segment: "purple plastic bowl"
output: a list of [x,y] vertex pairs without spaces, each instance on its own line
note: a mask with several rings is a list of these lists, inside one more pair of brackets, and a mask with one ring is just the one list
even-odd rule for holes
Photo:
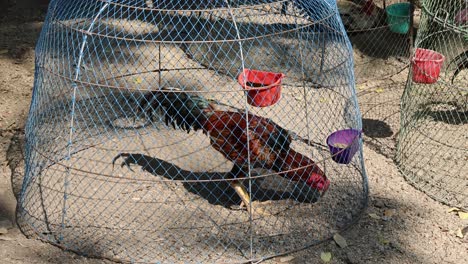
[[361,135],[361,131],[354,129],[347,129],[343,130],[339,130],[330,134],[327,140],[327,144],[329,148],[333,160],[338,163],[343,164],[349,164],[357,151],[359,150],[360,139]]

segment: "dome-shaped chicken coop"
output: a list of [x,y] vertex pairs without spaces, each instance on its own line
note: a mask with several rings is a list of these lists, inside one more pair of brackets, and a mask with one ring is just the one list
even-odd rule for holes
[[[417,27],[418,17],[417,12],[413,14],[410,1],[398,0],[338,0],[337,4],[343,23],[352,43],[355,65],[354,65],[357,87],[357,94],[363,120],[363,136],[367,146],[388,157],[395,156],[396,138],[399,128],[400,99],[402,95],[407,77],[411,44],[413,41],[412,37],[416,31],[413,26]],[[412,18],[416,13],[416,19]]]
[[353,60],[351,47],[334,1],[274,1],[270,0],[242,1],[197,1],[89,0],[77,1],[57,0],[51,2],[37,48],[35,84],[26,133],[26,171],[18,206],[18,223],[23,233],[80,254],[126,262],[163,263],[197,263],[258,261],[305,248],[329,238],[355,221],[367,204],[367,180],[362,157],[361,120],[354,87]]
[[416,41],[416,48],[412,57],[412,65],[406,88],[402,100],[401,131],[398,140],[397,160],[401,170],[407,180],[416,187],[435,199],[449,205],[468,209],[468,136],[468,77],[466,69],[468,65],[468,6],[466,0],[440,1],[428,0],[422,2],[422,11],[421,24]]

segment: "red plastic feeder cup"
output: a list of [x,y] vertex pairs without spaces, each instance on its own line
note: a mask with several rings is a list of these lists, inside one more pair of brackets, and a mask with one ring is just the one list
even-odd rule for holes
[[438,80],[440,73],[441,68],[445,57],[441,54],[432,50],[417,48],[414,56],[412,60],[412,80],[417,83],[421,83],[430,84],[434,83]]
[[280,100],[281,96],[281,85],[282,79],[286,76],[282,73],[278,73],[261,71],[248,69],[244,69],[238,76],[238,81],[241,86],[247,91],[247,99],[249,104],[253,106],[259,107],[263,107],[270,106],[274,104]]
[[338,130],[328,136],[327,140],[327,144],[329,148],[331,154],[334,161],[341,164],[349,164],[356,153],[359,149],[360,143],[361,131],[354,129],[346,129],[344,130]]

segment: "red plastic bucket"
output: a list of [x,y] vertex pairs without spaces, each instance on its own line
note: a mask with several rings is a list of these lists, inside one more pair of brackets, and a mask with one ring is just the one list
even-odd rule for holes
[[281,82],[285,75],[282,73],[278,73],[261,71],[248,69],[244,69],[238,76],[238,81],[241,86],[247,91],[247,99],[249,104],[253,106],[259,107],[263,107],[270,106],[274,104],[280,100],[281,96]]
[[441,68],[445,57],[441,54],[432,50],[417,48],[414,56],[412,60],[412,80],[417,83],[424,83],[429,84],[434,83],[438,80],[440,73]]

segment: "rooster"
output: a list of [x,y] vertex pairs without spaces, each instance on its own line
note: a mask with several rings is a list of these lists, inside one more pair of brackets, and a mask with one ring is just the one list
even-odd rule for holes
[[384,23],[385,15],[385,11],[374,4],[373,0],[338,0],[337,3],[340,15],[342,19],[344,25],[347,30],[351,32],[356,31],[360,31],[369,29],[377,26]]
[[[325,174],[311,159],[293,150],[290,146],[292,138],[288,131],[269,119],[246,113],[218,110],[215,103],[197,95],[193,95],[180,91],[164,89],[159,91],[153,91],[146,94],[139,104],[139,111],[145,113],[148,118],[153,118],[155,110],[162,107],[165,113],[164,117],[166,125],[172,125],[174,129],[179,128],[187,132],[200,130],[210,138],[211,146],[224,155],[224,157],[234,163],[233,167],[228,176],[233,179],[246,177],[246,172],[249,162],[256,168],[269,169],[279,173],[283,177],[296,181],[301,181],[311,188],[318,191],[323,195],[328,188],[330,183]],[[230,184],[241,199],[242,204],[246,206],[248,211],[252,214],[251,200],[248,193],[243,184],[236,180],[229,180]],[[264,214],[262,210],[257,212]]]
[[289,3],[291,2],[293,6],[299,9],[301,13],[313,21],[327,24],[329,22],[323,21],[329,16],[329,12],[334,11],[335,6],[337,6],[344,26],[348,32],[360,31],[375,27],[383,23],[385,18],[385,13],[383,9],[376,6],[373,0],[314,0],[310,1],[302,0],[292,0],[283,2],[280,13],[286,16]]

